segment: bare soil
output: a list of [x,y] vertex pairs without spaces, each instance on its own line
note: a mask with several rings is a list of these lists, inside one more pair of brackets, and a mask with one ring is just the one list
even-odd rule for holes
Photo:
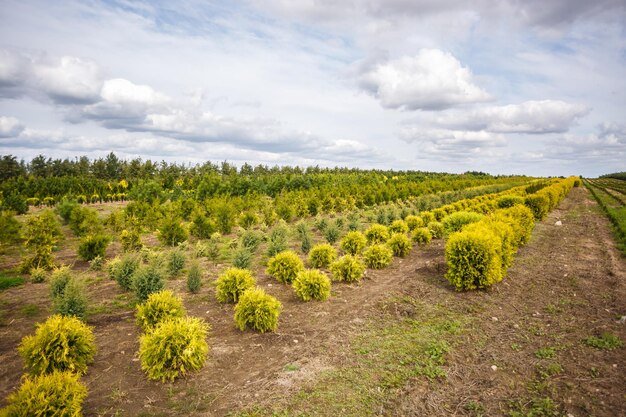
[[[88,286],[90,299],[101,309],[87,321],[94,327],[98,352],[83,380],[90,391],[84,407],[85,416],[170,416],[179,415],[222,416],[255,406],[262,407],[288,405],[292,396],[304,387],[312,385],[323,370],[338,369],[350,361],[350,343],[371,318],[390,310],[399,317],[420,314],[388,301],[391,295],[407,295],[466,314],[469,323],[447,357],[447,378],[436,383],[416,377],[375,413],[383,415],[413,416],[454,415],[507,415],[512,411],[529,411],[537,399],[551,398],[559,414],[606,416],[626,415],[626,349],[602,350],[587,346],[582,340],[608,331],[626,341],[626,325],[618,321],[626,312],[626,262],[617,250],[607,222],[585,188],[576,188],[544,221],[537,224],[531,241],[519,251],[504,281],[488,291],[458,293],[446,282],[442,240],[423,248],[416,247],[405,259],[395,259],[391,267],[378,271],[370,271],[360,284],[333,283],[333,296],[326,302],[300,302],[290,288],[268,277],[260,266],[255,270],[259,285],[284,304],[277,333],[240,332],[233,322],[233,306],[217,304],[212,286],[208,284],[225,265],[204,264],[208,278],[199,295],[186,293],[184,276],[167,284],[182,294],[189,314],[206,319],[213,327],[208,341],[211,350],[205,368],[169,385],[146,380],[137,357],[140,332],[135,324],[133,311],[127,304],[129,299],[105,273],[85,272],[86,265],[75,265],[94,282]],[[50,314],[47,284],[28,284],[0,292],[2,323],[0,327],[0,402],[19,386],[23,368],[16,349],[22,337],[33,332],[35,323],[43,321]],[[40,307],[35,314],[25,314],[23,307],[30,303]],[[555,362],[562,370],[545,378],[545,368],[556,369]],[[563,226],[554,226],[561,219]]]

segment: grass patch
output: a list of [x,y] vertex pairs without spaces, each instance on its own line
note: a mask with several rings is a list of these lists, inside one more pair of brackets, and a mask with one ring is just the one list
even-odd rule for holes
[[31,318],[35,316],[39,313],[40,310],[38,305],[36,304],[24,304],[20,309],[20,313],[26,317]]
[[535,356],[539,359],[550,359],[555,357],[556,355],[556,348],[554,347],[546,347],[540,349],[535,352]]
[[[435,383],[446,376],[445,366],[447,353],[454,347],[454,336],[462,332],[465,318],[442,307],[428,304],[409,297],[390,299],[394,305],[405,304],[401,310],[415,312],[414,317],[408,318],[385,314],[373,320],[352,340],[345,365],[322,373],[314,383],[301,389],[297,394],[287,399],[287,404],[268,409],[247,410],[237,415],[241,417],[290,415],[365,416],[375,415],[390,400],[396,397],[409,380],[420,378]],[[382,311],[391,311],[383,305]]]
[[0,274],[0,290],[9,289],[7,288],[16,287],[24,284],[25,281],[23,277],[9,276],[2,274]]
[[609,350],[613,350],[622,347],[623,343],[621,339],[617,336],[607,332],[598,337],[594,336],[593,335],[583,340],[585,345],[599,349]]

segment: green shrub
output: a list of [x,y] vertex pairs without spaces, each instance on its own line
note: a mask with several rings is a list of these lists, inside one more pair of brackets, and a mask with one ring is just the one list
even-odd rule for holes
[[22,227],[20,222],[16,219],[13,213],[8,211],[0,211],[0,248],[3,246],[9,246],[19,242],[20,238],[20,232]]
[[420,213],[420,217],[422,220],[424,224],[428,225],[428,223],[438,221],[436,217],[433,212],[427,211],[425,211]]
[[524,203],[524,198],[520,196],[516,195],[506,195],[499,197],[497,200],[497,207],[500,208],[507,208],[512,207],[519,204],[523,205]]
[[325,274],[318,270],[303,270],[298,273],[292,284],[292,286],[297,296],[304,301],[315,300],[323,301],[329,298],[331,294],[331,281]]
[[444,236],[448,236],[453,233],[459,231],[466,225],[480,221],[483,217],[483,215],[478,213],[463,211],[459,211],[446,216],[443,220]]
[[78,254],[80,258],[86,261],[90,261],[97,257],[104,257],[105,255],[106,249],[111,240],[110,237],[102,234],[91,234],[82,238],[78,248]]
[[269,239],[269,243],[267,251],[268,256],[272,257],[281,252],[286,250],[288,246],[287,243],[287,238],[288,230],[284,225],[280,224],[274,228],[270,234]]
[[325,219],[327,218],[319,217],[315,222],[315,228],[319,231],[323,233],[327,226],[328,226],[328,221]]
[[141,259],[140,255],[134,253],[124,254],[121,258],[116,258],[108,262],[107,269],[110,277],[116,281],[123,289],[130,290],[133,288],[132,283],[134,273],[139,267],[141,263]]
[[202,272],[199,263],[195,260],[190,266],[187,276],[187,286],[188,290],[192,293],[198,293],[202,285]]
[[367,239],[368,243],[373,244],[378,244],[385,243],[389,238],[389,231],[387,227],[381,224],[374,224],[364,232]]
[[8,406],[0,411],[1,416],[10,417],[50,416],[61,417],[82,417],[82,404],[87,395],[87,389],[80,381],[78,375],[67,372],[53,372],[53,373],[36,376],[32,378],[26,377],[17,392],[9,395],[7,399]]
[[184,267],[186,262],[186,257],[183,251],[179,249],[175,249],[170,251],[168,255],[167,262],[167,269],[170,276],[173,277],[177,276]]
[[26,221],[24,229],[24,246],[30,251],[34,252],[33,256],[25,258],[21,263],[20,268],[23,272],[27,272],[34,267],[40,267],[46,269],[52,269],[54,266],[54,259],[52,252],[55,246],[63,236],[61,232],[59,223],[51,210],[44,210],[40,215],[29,217]]
[[353,255],[357,255],[361,253],[364,249],[367,243],[367,239],[363,233],[356,231],[352,231],[347,233],[341,241],[340,244],[341,249],[347,253]]
[[62,218],[65,223],[69,222],[72,211],[80,205],[74,200],[64,198],[64,199],[59,202],[55,209],[56,213]]
[[72,276],[70,268],[67,266],[62,266],[52,271],[50,279],[50,294],[52,299],[56,298],[63,295],[64,291]]
[[124,252],[136,251],[140,250],[143,246],[140,235],[139,231],[135,229],[127,230],[125,229],[120,232],[120,240]]
[[268,267],[266,271],[267,274],[275,278],[282,283],[291,283],[296,276],[298,272],[304,270],[304,264],[297,254],[292,251],[285,251],[276,255],[268,261]]
[[534,218],[537,220],[542,220],[547,214],[549,210],[550,204],[549,198],[543,195],[535,195],[526,196],[524,203],[533,213]]
[[132,281],[132,288],[138,300],[142,302],[146,301],[150,294],[161,290],[165,287],[164,272],[162,267],[157,261],[153,260],[146,265],[142,265],[135,270],[131,279]]
[[36,283],[41,283],[46,281],[47,276],[47,272],[45,269],[41,268],[34,268],[30,270],[31,278],[31,282]]
[[360,281],[364,274],[366,267],[362,260],[352,255],[346,255],[341,257],[330,265],[330,270],[333,276],[333,279],[337,281],[356,282]]
[[409,231],[413,231],[417,228],[422,227],[424,226],[424,222],[421,217],[414,215],[408,215],[405,219],[405,221],[409,229]]
[[404,234],[408,233],[409,229],[408,225],[405,221],[401,220],[394,220],[388,228],[390,233],[404,233]]
[[310,251],[312,247],[312,239],[310,233],[307,233],[301,236],[302,243],[301,241],[301,250],[304,254],[308,254]]
[[391,262],[393,257],[393,253],[391,249],[386,245],[382,244],[374,244],[366,249],[364,253],[364,259],[367,266],[374,269],[381,269],[387,267]]
[[171,290],[164,290],[150,294],[144,303],[137,305],[136,310],[136,324],[141,327],[144,332],[152,331],[158,324],[164,321],[185,316],[186,312],[181,298],[173,293]]
[[263,333],[267,331],[275,331],[278,326],[278,321],[282,308],[282,304],[275,298],[270,295],[266,294],[264,290],[259,288],[250,288],[243,293],[235,307],[235,312],[234,319],[239,329],[243,331],[247,328],[259,331]]
[[334,224],[329,224],[325,229],[323,232],[324,237],[328,243],[332,244],[336,242],[339,238],[341,233],[339,228]]
[[193,213],[191,218],[190,231],[191,235],[200,239],[208,239],[211,235],[217,231],[217,225],[215,221],[208,217],[201,211],[198,210]]
[[241,227],[245,229],[248,229],[255,225],[259,223],[259,219],[257,215],[253,212],[247,211],[242,214],[238,222]]
[[65,286],[62,293],[53,299],[53,312],[67,316],[74,316],[83,320],[87,312],[88,304],[83,285],[72,276]]
[[531,209],[524,205],[515,205],[513,207],[497,211],[496,216],[501,216],[513,219],[512,227],[515,235],[514,244],[517,247],[527,243],[530,239],[534,227],[535,219]]
[[234,250],[232,262],[234,267],[242,269],[249,269],[252,263],[253,258],[254,254],[251,250],[245,247],[241,247]]
[[583,340],[583,341],[587,346],[597,348],[597,349],[612,350],[622,347],[623,343],[619,336],[613,334],[609,332],[605,332],[600,336],[590,336]]
[[92,271],[97,271],[95,272],[103,271],[104,267],[105,261],[104,257],[100,256],[97,256],[90,261],[89,262],[89,270]]
[[81,206],[77,206],[72,209],[70,215],[69,224],[70,228],[76,236],[83,236],[89,233],[99,233],[102,229],[102,225],[96,211],[93,209]]
[[18,349],[25,362],[25,366],[33,375],[47,374],[57,371],[68,371],[79,374],[85,374],[87,366],[93,359],[96,350],[94,337],[91,328],[78,319],[70,316],[53,315],[42,324],[38,324],[35,334],[23,338]]
[[209,325],[199,318],[191,317],[180,317],[170,320],[166,320],[157,325],[152,332],[145,333],[140,338],[139,356],[143,370],[147,373],[149,379],[163,381],[172,381],[177,377],[186,375],[190,371],[201,369],[204,365],[208,352],[208,345],[206,341]]
[[224,200],[219,203],[215,209],[215,216],[219,232],[225,235],[230,234],[235,223],[236,217],[236,212],[230,201]]
[[169,216],[163,219],[158,230],[158,237],[161,242],[166,245],[171,246],[176,246],[180,243],[186,241],[188,237],[187,232],[181,223],[180,219],[174,216]]
[[444,228],[442,222],[432,221],[427,224],[427,227],[432,237],[432,238],[436,239],[441,238],[444,236]]
[[409,254],[412,247],[410,239],[403,233],[393,233],[390,238],[387,242],[387,244],[392,251],[394,255],[399,257],[403,257]]
[[250,230],[246,230],[240,237],[240,246],[252,252],[256,251],[261,242],[262,242],[263,238],[262,234],[256,231]]
[[329,244],[318,244],[311,249],[309,256],[309,261],[311,265],[315,268],[327,267],[336,259],[337,255],[335,248]]
[[216,297],[218,302],[227,303],[237,303],[242,294],[247,290],[254,287],[256,285],[256,281],[252,274],[249,270],[236,268],[230,268],[223,272],[218,278],[215,283],[216,287]]
[[500,242],[500,245],[497,252],[500,260],[502,271],[502,279],[506,275],[506,271],[511,264],[513,255],[517,249],[513,243],[515,238],[513,230],[510,225],[513,221],[513,219],[501,217],[499,218],[492,215],[484,218],[481,222],[470,225],[466,228],[469,230],[476,230],[480,233],[485,227],[491,230],[498,238]]
[[413,242],[419,245],[423,246],[428,244],[431,242],[432,236],[430,230],[426,227],[418,227],[413,230],[411,237]]
[[445,255],[448,266],[447,279],[458,290],[469,290],[488,287],[502,280],[502,262],[499,255],[502,245],[500,239],[489,227],[483,225],[468,231],[464,231],[452,234],[446,243]]

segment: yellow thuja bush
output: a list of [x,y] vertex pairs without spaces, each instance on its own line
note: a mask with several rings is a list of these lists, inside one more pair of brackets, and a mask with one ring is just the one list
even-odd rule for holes
[[325,274],[318,270],[312,269],[300,271],[293,282],[292,286],[297,296],[304,301],[315,300],[323,301],[329,298],[331,294],[331,281]]
[[241,295],[247,290],[255,286],[256,285],[256,281],[251,272],[247,269],[233,268],[229,268],[221,274],[215,282],[216,288],[216,297],[219,303],[237,303]]
[[315,268],[327,267],[336,259],[337,255],[336,249],[330,244],[326,243],[327,244],[319,244],[314,246],[311,250],[309,254],[309,263]]
[[263,333],[267,331],[275,331],[278,326],[278,319],[282,309],[282,304],[275,298],[270,295],[266,294],[264,290],[259,288],[251,288],[243,293],[235,307],[235,321],[240,330],[244,330],[248,328],[259,331]]
[[136,323],[145,331],[149,331],[153,329],[160,323],[166,320],[185,316],[186,312],[181,297],[176,295],[170,290],[164,290],[149,295],[147,300],[143,303],[136,306]]
[[358,231],[349,231],[340,242],[340,246],[342,250],[351,255],[356,255],[361,253],[364,249],[367,243],[367,239],[364,234]]
[[291,283],[300,271],[304,270],[304,265],[302,261],[294,251],[283,251],[271,258],[268,262],[268,266],[266,270],[267,274],[272,276],[282,283]]
[[338,281],[355,282],[360,281],[364,274],[366,267],[363,261],[359,258],[353,255],[348,254],[341,257],[336,261],[331,264],[330,269],[334,280]]

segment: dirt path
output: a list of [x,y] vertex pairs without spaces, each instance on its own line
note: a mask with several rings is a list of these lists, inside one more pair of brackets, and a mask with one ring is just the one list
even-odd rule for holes
[[[184,295],[189,314],[205,318],[211,323],[210,356],[204,369],[171,385],[147,381],[137,359],[139,331],[130,310],[121,309],[92,318],[99,350],[84,380],[90,388],[84,411],[86,416],[167,416],[184,415],[221,416],[253,405],[288,404],[291,397],[325,370],[337,369],[350,362],[350,339],[359,334],[370,317],[380,314],[380,309],[404,308],[385,301],[393,294],[408,295],[467,315],[468,327],[447,358],[447,378],[437,383],[416,378],[382,408],[379,414],[412,416],[435,415],[507,415],[511,410],[528,411],[536,401],[548,398],[559,411],[576,415],[607,416],[626,415],[626,356],[623,348],[610,351],[591,348],[582,343],[582,339],[608,331],[626,340],[626,325],[617,323],[619,317],[626,314],[626,263],[616,249],[607,222],[584,188],[577,188],[535,230],[531,242],[518,253],[506,279],[488,292],[457,293],[444,281],[443,241],[437,241],[425,248],[415,248],[406,259],[395,259],[390,268],[369,273],[360,285],[334,284],[332,299],[323,303],[304,303],[296,299],[289,287],[278,284],[259,268],[256,272],[259,285],[280,299],[284,307],[277,333],[241,332],[234,327],[232,306],[217,304],[213,289],[207,286],[197,295],[187,295],[183,279],[167,283]],[[0,357],[2,362],[0,394],[3,398],[19,384],[21,363],[14,350],[22,336],[32,332],[32,324],[46,315],[47,308],[27,320],[15,313],[23,303],[46,304],[46,286],[29,284],[2,293],[8,316],[1,328]],[[121,293],[111,281],[106,281],[92,288],[92,297],[114,298]],[[416,312],[395,311],[399,317]],[[553,225],[558,218],[564,223],[560,227]],[[553,374],[543,377],[548,367]]]

